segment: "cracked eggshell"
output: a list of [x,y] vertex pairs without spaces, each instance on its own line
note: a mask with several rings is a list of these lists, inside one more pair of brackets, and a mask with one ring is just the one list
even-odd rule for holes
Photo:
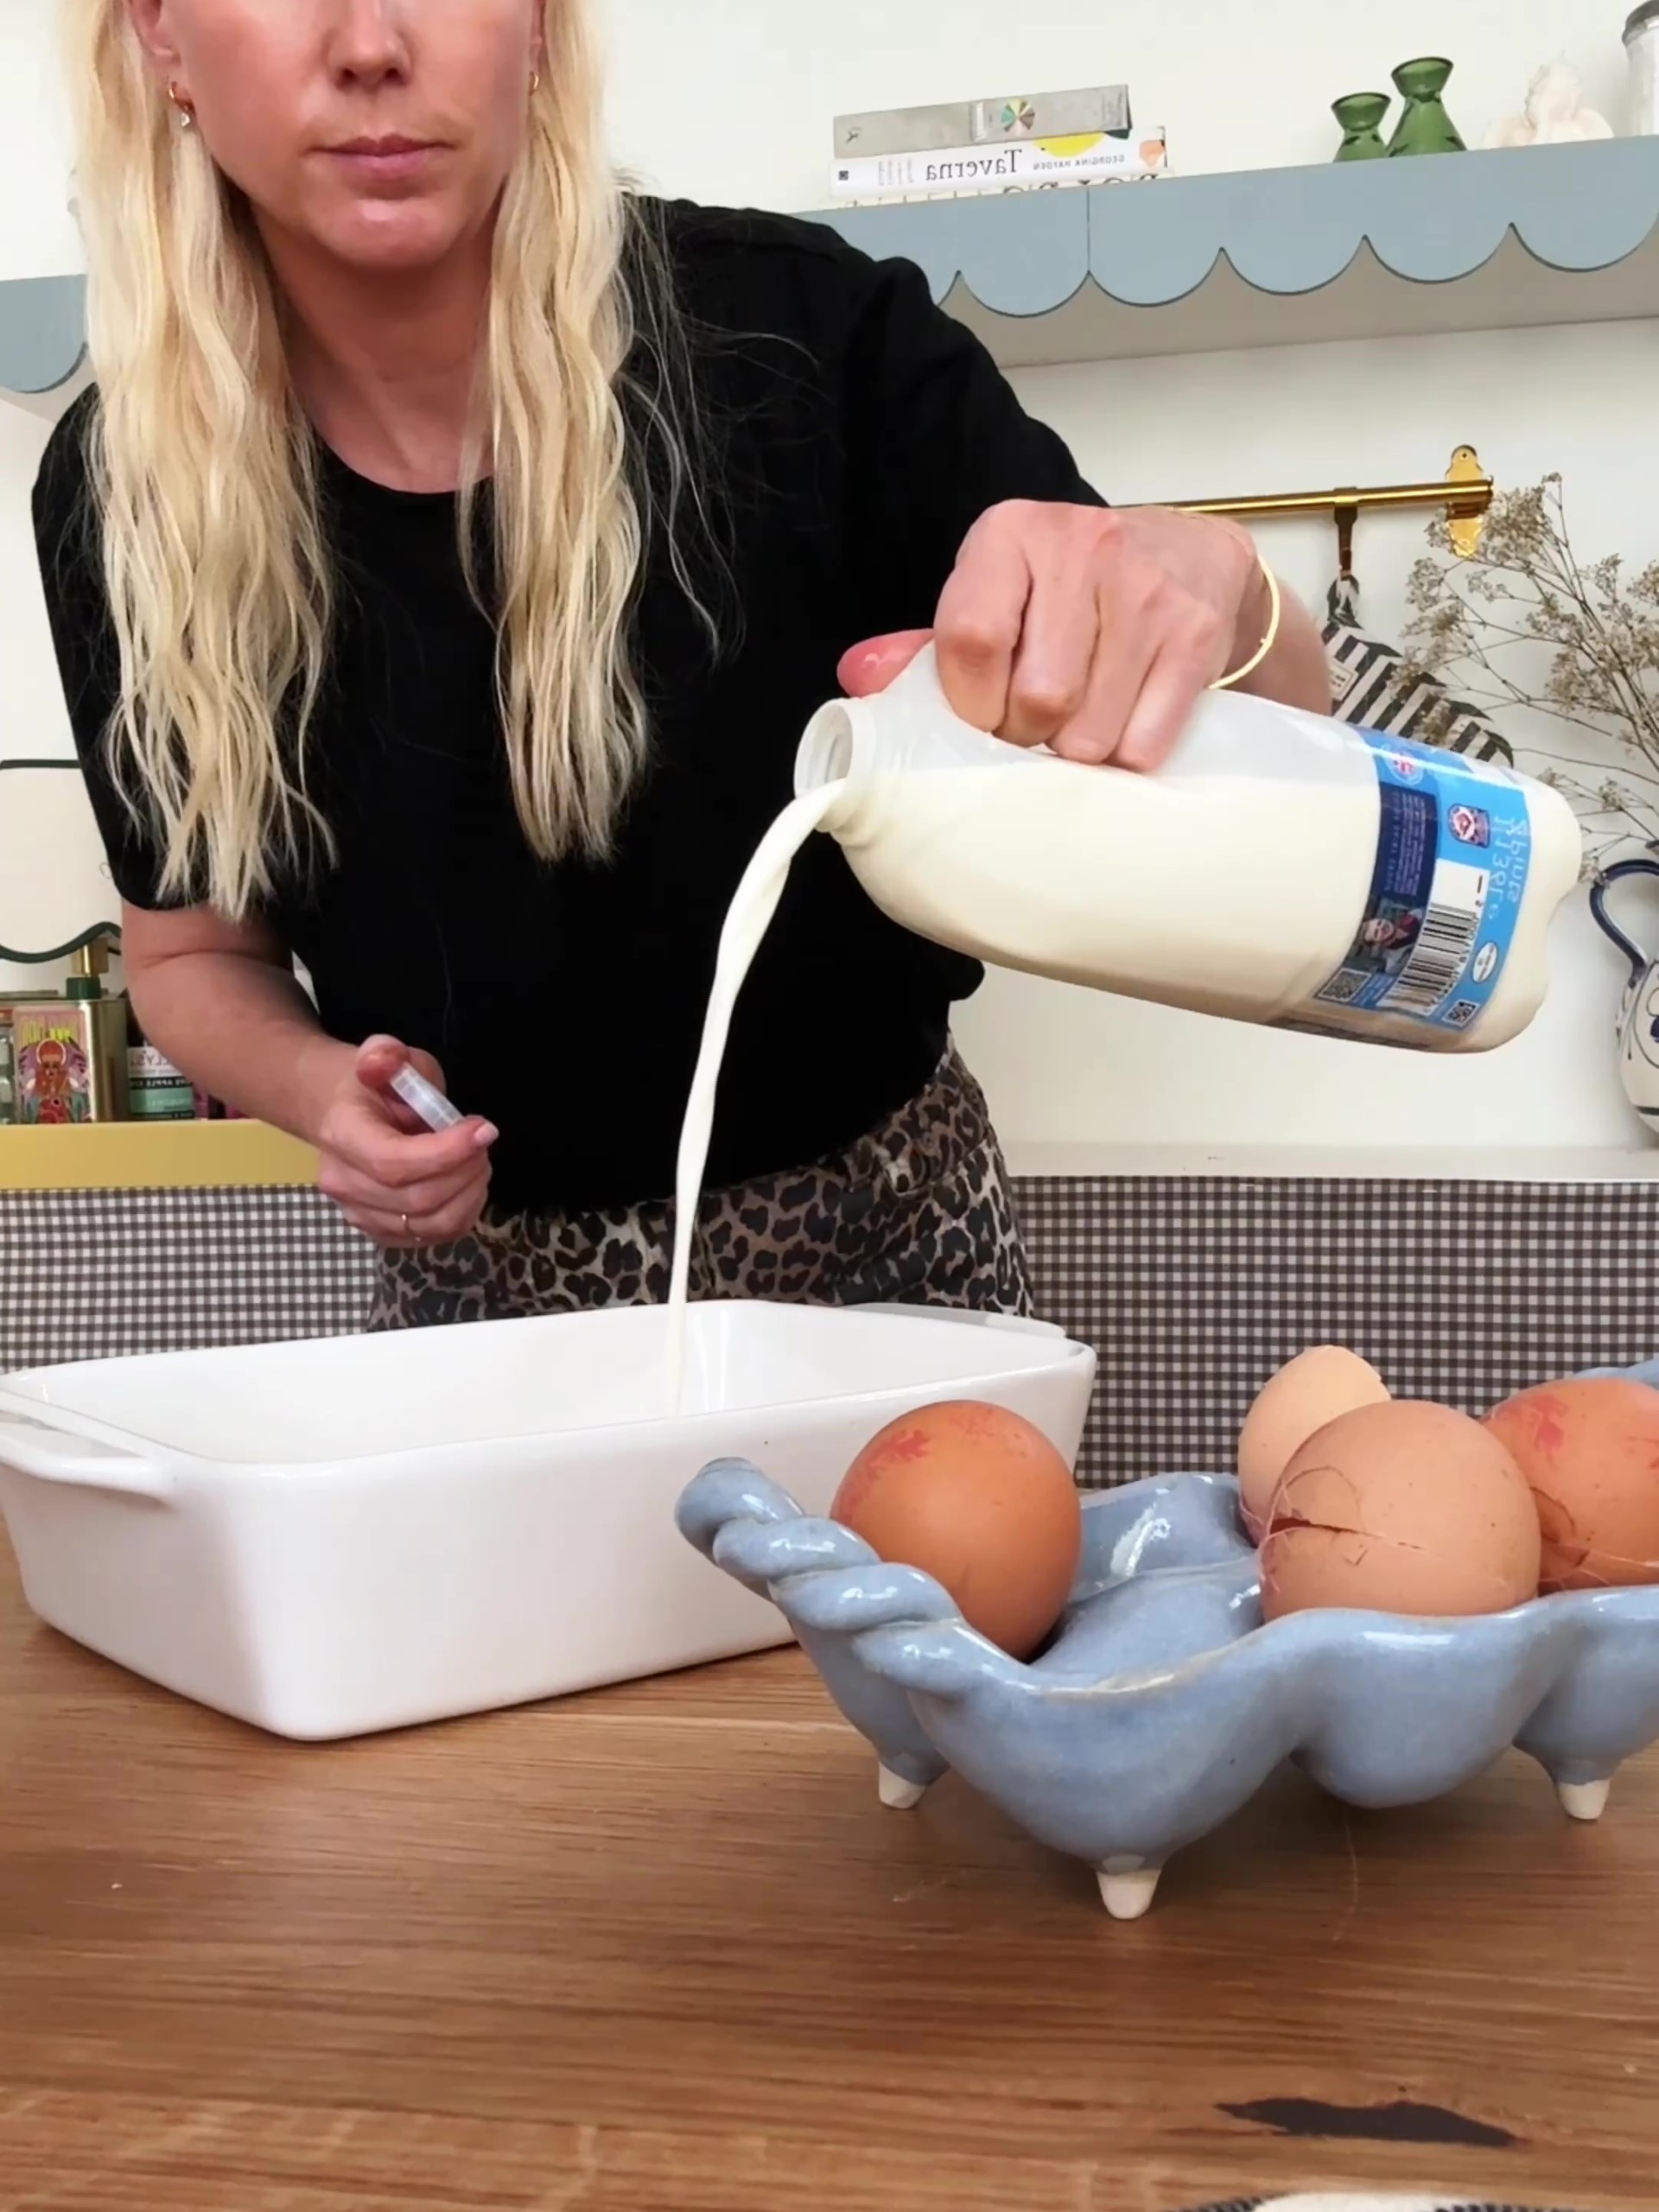
[[1392,1402],[1346,1413],[1321,1429],[1296,1452],[1273,1498],[1262,1555],[1264,1616],[1270,1620],[1307,1609],[1343,1608],[1421,1617],[1464,1617],[1505,1611],[1537,1595],[1542,1546],[1537,1513],[1525,1477],[1498,1437],[1479,1422],[1451,1409],[1421,1402]]
[[1586,1377],[1532,1389],[1510,1399],[1487,1416],[1487,1427],[1510,1450],[1532,1488],[1543,1531],[1543,1586],[1549,1592],[1659,1583],[1659,1390],[1624,1377]]
[[1262,1388],[1246,1418],[1240,1434],[1237,1454],[1241,1514],[1252,1540],[1259,1544],[1266,1535],[1267,1516],[1276,1488],[1300,1446],[1332,1420],[1358,1408],[1389,1402],[1390,1394],[1377,1370],[1357,1355],[1339,1346],[1324,1345],[1307,1350],[1278,1370]]

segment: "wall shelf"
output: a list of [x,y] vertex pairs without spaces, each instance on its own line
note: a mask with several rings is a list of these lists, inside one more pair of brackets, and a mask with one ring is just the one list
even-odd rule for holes
[[125,1122],[67,1128],[10,1127],[0,1128],[0,1196],[18,1192],[251,1187],[309,1187],[316,1183],[317,1157],[308,1147],[266,1125],[253,1121],[150,1123]]
[[[923,268],[935,297],[980,334],[1005,366],[1097,360],[1275,345],[1637,319],[1659,315],[1659,137],[1394,162],[1307,167],[959,200],[822,211],[812,217],[878,257],[906,257]],[[0,284],[0,387],[40,396],[76,378],[84,349],[83,281],[67,277]]]
[[815,217],[877,257],[907,257],[923,268],[934,296],[976,331],[1006,366],[1210,352],[1242,347],[1643,318],[1659,315],[1659,138],[1390,162],[1297,168],[982,199],[825,211]]

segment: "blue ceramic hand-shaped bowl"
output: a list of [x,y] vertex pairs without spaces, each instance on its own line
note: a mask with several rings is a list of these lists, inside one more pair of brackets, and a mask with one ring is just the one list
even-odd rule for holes
[[708,1558],[784,1611],[843,1714],[875,1747],[884,1802],[911,1806],[950,1767],[1039,1841],[1092,1865],[1112,1915],[1133,1919],[1147,1910],[1166,1862],[1238,1811],[1284,1761],[1293,1760],[1339,1799],[1367,1808],[1420,1803],[1462,1786],[1514,1745],[1543,1765],[1574,1818],[1598,1818],[1618,1766],[1659,1738],[1659,1586],[1549,1596],[1497,1616],[1433,1621],[1332,1610],[1262,1624],[1256,1555],[1240,1523],[1233,1481],[1196,1474],[1155,1479],[1085,1498],[1084,1559],[1071,1602],[1048,1648],[1022,1664],[969,1628],[940,1585],[915,1570],[887,1565],[839,1523],[806,1517],[784,1491],[745,1462],[705,1468],[681,1498],[679,1528]]

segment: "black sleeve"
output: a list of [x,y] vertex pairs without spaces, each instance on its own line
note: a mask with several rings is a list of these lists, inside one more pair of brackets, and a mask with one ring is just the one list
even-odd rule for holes
[[74,404],[53,431],[34,487],[33,518],[44,595],[73,739],[116,887],[126,902],[152,910],[188,903],[159,892],[160,857],[155,842],[136,821],[116,788],[110,769],[105,731],[118,689],[118,652],[103,575],[85,452],[94,397],[90,392]]
[[907,261],[872,262],[849,255],[856,294],[842,373],[848,448],[861,532],[882,578],[885,599],[900,609],[884,627],[929,626],[968,531],[988,508],[1011,499],[1103,505],[1058,434],[1027,414],[981,340],[934,304],[921,271]]

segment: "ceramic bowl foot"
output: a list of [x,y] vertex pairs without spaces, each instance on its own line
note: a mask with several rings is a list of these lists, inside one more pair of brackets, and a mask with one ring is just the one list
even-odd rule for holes
[[1096,1871],[1102,1899],[1109,1914],[1116,1921],[1129,1922],[1143,1917],[1152,1906],[1163,1869],[1115,1861]]
[[1573,1820],[1586,1823],[1599,1821],[1607,1808],[1612,1785],[1611,1778],[1586,1783],[1558,1783],[1558,1795],[1563,1808]]
[[912,1809],[919,1803],[926,1793],[926,1785],[911,1782],[881,1764],[879,1768],[878,1783],[880,1800],[883,1807],[901,1811]]

